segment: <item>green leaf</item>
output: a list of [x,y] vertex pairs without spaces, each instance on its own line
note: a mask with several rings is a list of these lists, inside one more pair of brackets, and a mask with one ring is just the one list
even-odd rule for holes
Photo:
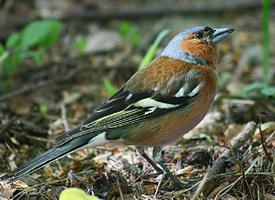
[[212,143],[213,141],[209,134],[205,133],[201,133],[200,136],[200,137],[205,139],[209,142],[207,143]]
[[251,93],[260,92],[260,91],[264,86],[264,84],[262,83],[252,83],[254,84],[250,84],[246,86],[245,86],[241,89],[240,93],[245,96],[249,96]]
[[149,49],[143,58],[139,66],[139,69],[142,69],[143,68],[151,62],[154,57],[157,50],[161,42],[170,32],[171,31],[167,29],[162,31],[158,34],[158,35],[154,42]]
[[232,74],[228,72],[222,72],[218,78],[218,82],[220,87],[224,86],[225,85],[231,80],[232,80]]
[[2,68],[3,64],[9,55],[8,51],[7,50],[6,52],[4,47],[0,42],[0,71],[2,71]]
[[20,40],[20,35],[21,37],[20,33],[12,33],[8,38],[6,44],[6,48],[14,48],[19,44]]
[[275,97],[275,87],[267,86],[263,87],[261,90],[262,94],[266,95],[267,96],[271,96]]
[[106,89],[109,96],[110,96],[114,95],[117,91],[117,88],[114,86],[112,84],[108,79],[104,78],[103,80],[105,88]]
[[241,89],[240,93],[244,96],[247,97],[256,97],[267,96],[271,96],[275,97],[275,87],[269,86],[263,83],[254,83],[249,85],[248,85]]
[[138,46],[139,45],[141,41],[141,37],[139,33],[137,32],[139,31],[134,30],[134,32],[133,30],[129,36],[130,40],[130,41],[134,46]]
[[59,200],[97,200],[99,199],[95,196],[91,195],[89,195],[82,190],[78,188],[68,188],[64,190],[63,190],[60,195]]
[[40,49],[36,51],[33,51],[29,52],[30,56],[34,59],[37,65],[42,65],[44,62],[44,57],[45,53],[44,49]]
[[3,64],[8,57],[9,55],[10,54],[6,51],[2,52],[0,54],[0,69],[3,65]]
[[1,72],[2,70],[3,76],[8,76],[15,73],[18,69],[19,64],[21,63],[24,58],[24,52],[16,51],[10,54],[3,60],[2,67]]
[[120,23],[119,27],[119,31],[122,36],[127,36],[130,31],[131,27],[133,26],[130,22],[126,21],[124,21]]
[[48,109],[46,105],[42,104],[39,106],[39,112],[42,114],[46,114],[48,111]]
[[35,21],[26,26],[22,31],[20,43],[20,47],[23,48],[30,48],[35,46],[39,46],[48,47],[55,43],[59,37],[60,35],[61,29],[63,25],[61,22],[54,20],[38,20],[40,21]]
[[0,42],[0,69],[1,69],[2,64],[4,60],[8,57],[9,53],[7,51],[6,52],[4,47]]
[[138,27],[134,25],[128,21],[124,21],[120,24],[119,29],[119,31],[122,36],[127,40],[133,44],[135,46],[139,45],[141,40],[141,37],[138,30]]
[[4,55],[5,50],[4,46],[0,43],[0,57],[3,53]]
[[75,50],[78,54],[82,54],[84,53],[87,46],[88,38],[87,36],[82,36],[78,38],[77,39],[74,44],[73,46]]
[[263,44],[263,67],[262,65],[263,71],[263,82],[267,85],[269,82],[270,61],[270,54],[271,56],[270,48],[270,44],[269,33],[270,35],[269,28],[269,23],[270,13],[272,2],[272,0],[263,0],[262,13],[262,26]]

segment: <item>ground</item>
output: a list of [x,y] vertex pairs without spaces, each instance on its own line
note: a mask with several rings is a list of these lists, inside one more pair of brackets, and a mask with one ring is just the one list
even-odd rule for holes
[[[0,175],[23,164],[51,147],[51,139],[60,133],[79,124],[110,96],[103,80],[107,79],[118,89],[136,72],[145,53],[161,30],[170,29],[171,33],[162,41],[157,54],[175,33],[194,26],[203,25],[214,27],[234,27],[236,32],[220,45],[218,64],[219,88],[214,104],[202,123],[175,144],[167,146],[164,150],[164,159],[168,167],[184,184],[184,189],[177,189],[165,175],[156,175],[151,166],[136,152],[135,147],[103,147],[78,151],[70,156],[57,161],[11,185],[1,184],[0,189],[0,199],[58,199],[61,191],[69,187],[77,187],[102,199],[269,199],[275,199],[274,181],[275,171],[274,153],[275,137],[275,94],[243,93],[245,86],[262,81],[262,63],[263,41],[261,22],[261,2],[255,1],[230,2],[213,0],[209,1],[170,1],[89,1],[27,1],[28,3],[13,1],[3,3],[0,40],[4,45],[9,35],[20,30],[28,23],[39,17],[43,19],[53,18],[58,19],[64,23],[59,40],[45,52],[43,63],[38,66],[32,59],[25,59],[15,73],[5,78],[1,73],[0,104]],[[274,83],[275,69],[274,48],[271,49],[269,78],[271,87]],[[275,46],[275,27],[274,14],[270,14],[270,47]],[[75,45],[80,37],[88,44],[79,53]]]

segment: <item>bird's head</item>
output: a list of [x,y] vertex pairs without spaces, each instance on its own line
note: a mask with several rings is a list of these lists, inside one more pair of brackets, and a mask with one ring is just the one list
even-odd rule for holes
[[195,27],[179,33],[170,41],[163,51],[161,55],[164,56],[170,57],[175,59],[182,60],[191,64],[202,64],[200,65],[214,64],[217,56],[216,45],[218,43],[228,36],[228,35],[235,30],[230,28],[225,28],[213,29],[207,26],[198,26],[200,27]]

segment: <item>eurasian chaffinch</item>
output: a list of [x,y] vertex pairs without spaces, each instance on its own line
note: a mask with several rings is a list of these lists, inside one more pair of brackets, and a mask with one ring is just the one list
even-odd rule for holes
[[213,101],[216,91],[217,80],[216,73],[216,63],[217,53],[216,44],[234,31],[229,28],[213,29],[207,26],[201,26],[189,29],[178,34],[169,42],[160,55],[155,59],[145,68],[135,73],[121,89],[97,110],[81,125],[60,135],[55,139],[53,148],[40,155],[14,171],[7,174],[4,179],[11,182],[48,164],[68,154],[80,149],[87,147],[96,147],[110,143],[117,144],[134,145],[138,147],[138,151],[148,160],[157,171],[163,171],[143,152],[143,147],[151,146],[155,147],[153,151],[153,156],[167,174],[173,178],[171,173],[163,163],[160,153],[161,146],[176,140],[196,126],[204,117]]

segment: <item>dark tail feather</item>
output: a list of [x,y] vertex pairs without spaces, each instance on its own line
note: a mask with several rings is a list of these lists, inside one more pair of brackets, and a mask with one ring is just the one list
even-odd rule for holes
[[27,163],[21,167],[17,168],[16,170],[9,173],[0,178],[0,180],[4,180],[10,183],[22,177],[27,174],[31,173],[52,162],[76,150],[86,145],[90,139],[94,137],[96,134],[88,134],[74,139],[64,144],[53,148],[49,150],[37,157]]
[[63,151],[63,149],[58,148],[55,148],[51,149],[39,156],[30,161],[21,167],[17,168],[16,170],[9,173],[0,179],[6,180],[9,184],[10,183],[24,176],[25,175],[35,171],[39,169],[45,165],[67,154],[67,152]]

